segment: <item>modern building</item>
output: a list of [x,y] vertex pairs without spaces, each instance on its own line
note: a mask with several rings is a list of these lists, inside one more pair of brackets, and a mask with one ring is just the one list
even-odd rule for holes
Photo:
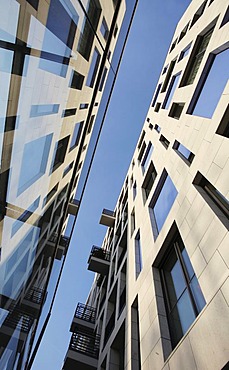
[[149,370],[153,369],[176,370],[220,370],[229,368],[229,251],[228,247],[229,237],[229,141],[229,0],[193,0],[177,25],[146,119],[115,209],[111,211],[103,210],[100,223],[108,227],[102,246],[93,246],[88,262],[88,270],[97,272],[86,303],[77,305],[71,327],[72,336],[62,369],[101,370]]
[[[0,123],[1,127],[0,140],[0,289],[0,370],[30,369],[48,321],[77,215],[94,152],[103,122],[106,109],[116,76],[121,55],[134,7],[135,1],[129,6],[130,1],[99,0],[0,0]],[[115,49],[120,31],[123,38],[116,53]]]

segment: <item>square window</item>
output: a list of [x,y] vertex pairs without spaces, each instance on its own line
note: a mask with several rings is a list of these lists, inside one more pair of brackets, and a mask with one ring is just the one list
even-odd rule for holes
[[136,279],[137,279],[142,269],[142,257],[141,244],[140,237],[140,233],[138,230],[138,232],[135,239],[135,273]]
[[105,40],[107,41],[107,40],[109,33],[108,27],[106,21],[104,17],[103,18],[102,23],[100,29],[100,31]]
[[226,110],[221,120],[217,130],[216,133],[217,134],[221,135],[225,137],[229,138],[229,105],[228,105]]
[[172,77],[167,93],[164,101],[162,107],[164,109],[168,109],[170,105],[172,99],[175,91],[178,84],[181,73],[181,72]]
[[70,87],[78,90],[81,90],[83,85],[84,80],[84,76],[79,73],[76,71],[72,71],[72,76],[71,80]]
[[185,103],[173,103],[170,110],[169,115],[169,117],[176,118],[174,119],[179,119],[183,110]]
[[170,143],[162,134],[159,139],[159,140],[163,145],[167,150],[168,148]]
[[176,140],[175,141],[173,147],[173,148],[180,156],[185,162],[186,163],[189,165],[191,164],[194,158],[194,154],[188,149],[183,145]]
[[54,153],[53,162],[51,168],[50,173],[54,172],[60,165],[64,162],[68,144],[70,136],[68,136],[60,140],[56,143],[56,147]]

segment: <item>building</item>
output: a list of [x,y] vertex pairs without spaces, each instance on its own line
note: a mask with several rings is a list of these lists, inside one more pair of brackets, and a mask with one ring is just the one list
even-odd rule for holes
[[83,370],[142,370],[160,369],[181,370],[185,369],[212,370],[228,369],[229,349],[228,333],[229,323],[229,252],[228,248],[229,208],[228,198],[229,192],[229,81],[229,2],[218,0],[193,0],[177,25],[146,119],[115,209],[111,211],[104,209],[100,222],[108,227],[102,246],[93,246],[88,261],[88,269],[97,273],[85,304],[78,303],[70,329],[72,336],[62,369],[67,370],[75,368]]
[[[104,0],[0,0],[0,79],[1,83],[0,102],[0,123],[1,127],[0,142],[1,165],[0,170],[0,317],[0,369],[30,369],[48,321],[80,204],[97,141],[118,69],[118,65],[131,17],[132,10],[126,1]],[[122,41],[117,40],[124,19],[126,24],[122,31]],[[121,43],[116,53],[115,48],[117,41]],[[114,54],[116,59],[113,65]]]

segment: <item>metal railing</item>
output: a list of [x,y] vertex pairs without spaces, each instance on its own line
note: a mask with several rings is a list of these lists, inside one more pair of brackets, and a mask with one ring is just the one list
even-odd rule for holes
[[115,212],[112,211],[107,209],[103,209],[102,214],[112,217],[115,217]]
[[94,246],[93,246],[91,250],[91,251],[88,262],[89,264],[91,257],[95,257],[109,262],[110,260],[110,252],[98,247]]
[[37,287],[32,287],[27,293],[25,296],[25,299],[29,301],[37,304],[41,304],[44,294],[45,290]]
[[[62,235],[61,234],[60,239],[59,245],[64,247],[67,248],[69,244],[70,240],[70,238],[66,236]],[[53,232],[49,238],[49,241],[53,243],[56,243],[58,238],[58,233],[54,232]]]
[[33,323],[34,319],[34,318],[32,315],[28,315],[27,313],[20,309],[21,308],[11,306],[10,312],[4,322],[4,326],[6,326],[12,328],[12,329],[16,329],[16,328],[22,332],[27,333],[28,333]]
[[99,352],[100,340],[100,336],[96,334],[80,331],[76,331],[78,332],[73,333],[71,339],[69,347],[69,349],[83,354],[94,358],[98,358]]
[[77,318],[81,319],[83,320],[94,324],[95,322],[96,314],[96,310],[95,308],[88,305],[82,304],[83,303],[78,303],[77,306],[74,317]]

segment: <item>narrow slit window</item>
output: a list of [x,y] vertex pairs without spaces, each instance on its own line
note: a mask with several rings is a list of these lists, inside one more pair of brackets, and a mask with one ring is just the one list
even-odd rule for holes
[[97,48],[95,48],[92,58],[92,59],[86,83],[87,86],[91,87],[95,86],[94,85],[95,80],[99,65],[101,56],[99,53]]
[[185,103],[173,103],[170,110],[169,115],[169,117],[176,118],[174,119],[179,119],[182,113]]
[[164,101],[162,108],[164,109],[168,109],[172,100],[174,93],[178,84],[181,73],[181,72],[172,77],[169,88]]
[[145,176],[142,186],[143,194],[143,198],[144,204],[148,198],[149,195],[154,184],[155,180],[157,176],[157,173],[154,165],[152,161],[151,161],[150,165]]
[[176,140],[175,141],[173,147],[173,148],[177,153],[186,163],[190,165],[192,162],[194,158],[194,154],[188,149],[183,145]]
[[138,232],[135,239],[135,273],[136,279],[137,279],[142,269],[142,255],[141,244],[140,237],[140,233],[138,230]]
[[146,151],[141,164],[144,171],[147,169],[149,163],[154,147],[151,142],[150,142],[147,147]]
[[159,140],[163,145],[167,150],[168,148],[170,143],[166,137],[162,135],[161,135],[159,139]]

